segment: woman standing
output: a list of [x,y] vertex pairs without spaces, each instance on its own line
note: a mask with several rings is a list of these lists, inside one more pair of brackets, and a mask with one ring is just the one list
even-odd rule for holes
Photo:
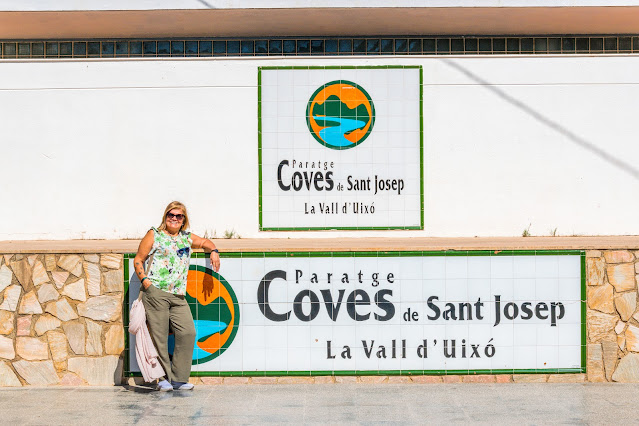
[[[189,380],[196,332],[191,312],[185,297],[191,253],[191,248],[201,248],[210,253],[211,264],[215,272],[219,272],[220,262],[219,253],[213,242],[188,232],[189,222],[186,206],[178,201],[173,201],[166,207],[160,227],[149,230],[141,242],[134,260],[134,268],[141,282],[142,300],[145,308],[149,330],[159,355],[160,362],[166,373],[166,377],[159,382],[157,389],[161,391],[184,390],[194,389]],[[168,347],[169,328],[174,332],[175,344],[172,362],[169,358]],[[149,258],[148,276],[145,271],[144,264]]]

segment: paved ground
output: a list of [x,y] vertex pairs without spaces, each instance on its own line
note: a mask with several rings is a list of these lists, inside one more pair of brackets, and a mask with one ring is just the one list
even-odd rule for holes
[[378,385],[364,384],[199,386],[193,391],[166,393],[152,392],[143,387],[84,388],[40,388],[0,389],[0,416],[2,425],[99,424],[209,424],[213,423],[250,424],[273,423],[331,423],[342,424],[397,423],[420,424],[476,423],[491,424],[535,424],[558,423],[581,424],[639,424],[639,384],[547,384]]

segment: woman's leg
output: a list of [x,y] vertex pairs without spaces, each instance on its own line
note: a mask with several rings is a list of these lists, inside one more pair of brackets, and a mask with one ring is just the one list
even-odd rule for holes
[[173,296],[169,317],[170,324],[174,333],[175,341],[175,345],[172,362],[172,369],[171,380],[185,383],[189,381],[196,333],[191,312],[187,302],[183,296]]
[[165,296],[171,296],[170,294],[151,286],[144,292],[142,299],[145,308],[148,327],[153,341],[159,356],[159,360],[166,374],[167,380],[172,380],[171,373],[171,364],[168,351],[169,318],[170,300]]

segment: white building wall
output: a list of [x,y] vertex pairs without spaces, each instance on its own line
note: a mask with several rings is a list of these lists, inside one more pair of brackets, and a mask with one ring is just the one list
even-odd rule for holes
[[[639,89],[639,56],[457,57],[411,58],[187,59],[48,61],[0,62],[0,239],[140,238],[150,226],[158,224],[165,204],[176,198],[188,205],[194,232],[204,234],[234,229],[243,237],[434,236],[517,236],[530,225],[532,235],[547,235],[556,228],[559,235],[604,235],[639,234],[636,213],[639,209],[639,146],[635,129]],[[278,65],[387,65],[423,65],[424,78],[424,163],[425,227],[424,231],[344,232],[258,232],[257,97],[257,67]]]

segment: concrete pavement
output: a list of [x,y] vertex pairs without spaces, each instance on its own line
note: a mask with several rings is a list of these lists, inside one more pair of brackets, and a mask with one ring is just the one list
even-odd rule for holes
[[583,424],[639,424],[639,384],[546,384],[352,384],[199,386],[193,391],[160,393],[141,386],[105,387],[65,387],[0,389],[0,416],[4,425],[97,424],[204,424],[219,423],[246,424],[269,423],[333,423],[342,424],[395,423],[418,424],[478,423],[489,424],[535,424],[558,423]]

